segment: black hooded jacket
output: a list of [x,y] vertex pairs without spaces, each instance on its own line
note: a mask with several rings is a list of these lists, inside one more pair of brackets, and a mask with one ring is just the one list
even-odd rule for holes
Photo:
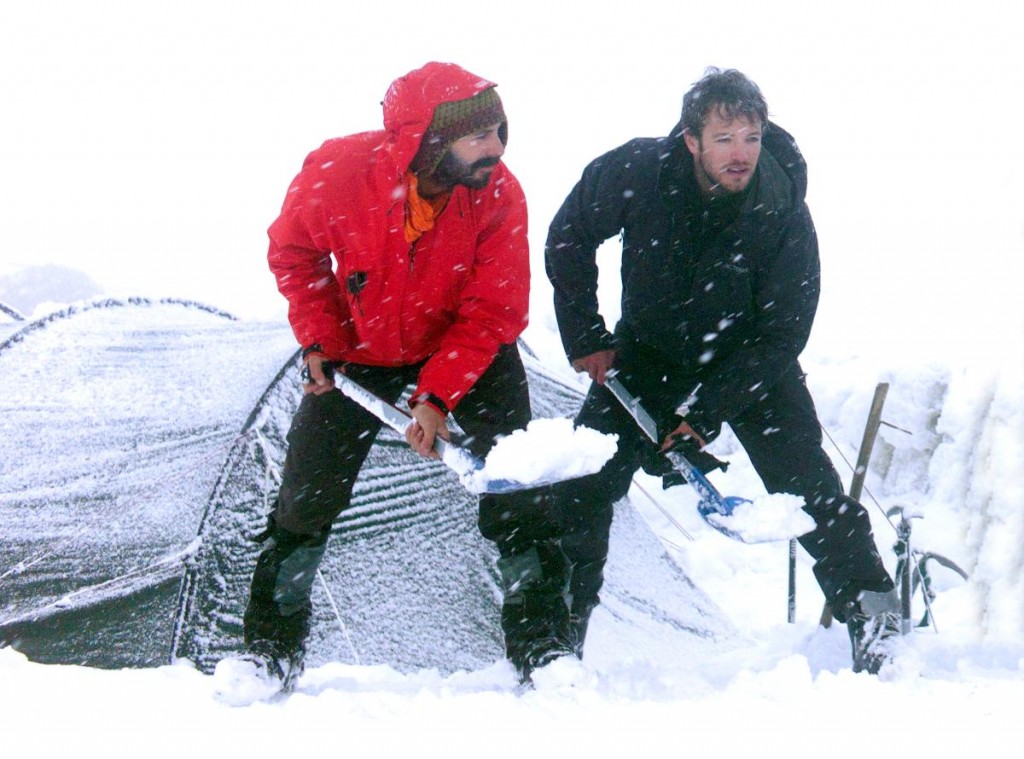
[[[605,349],[640,343],[680,377],[679,386],[688,390],[700,383],[698,398],[687,418],[697,431],[709,432],[743,411],[794,365],[809,336],[819,296],[819,260],[815,229],[805,201],[807,166],[790,134],[770,123],[763,132],[762,148],[754,177],[742,195],[710,201],[701,198],[694,176],[693,161],[678,125],[668,138],[637,138],[599,157],[588,166],[550,225],[545,253],[546,271],[554,287],[555,311],[566,355],[572,360]],[[598,310],[596,250],[602,242],[621,233],[622,314],[613,338]]]

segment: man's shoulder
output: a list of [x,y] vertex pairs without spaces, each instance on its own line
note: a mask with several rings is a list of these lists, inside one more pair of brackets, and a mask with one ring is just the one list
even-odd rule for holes
[[609,150],[591,161],[584,171],[583,184],[604,188],[613,192],[621,183],[637,184],[635,190],[654,185],[663,160],[669,152],[664,138],[636,137]]
[[493,172],[491,181],[488,185],[489,190],[497,189],[499,196],[503,194],[513,198],[517,198],[524,193],[517,178],[504,162],[500,161]]
[[325,170],[343,171],[348,170],[358,170],[376,162],[382,153],[384,137],[383,131],[369,131],[329,139],[308,154],[304,162],[305,167],[315,166]]
[[[461,184],[454,188],[452,196],[460,204],[464,203],[474,211],[464,217],[473,223],[486,227],[496,224],[525,224],[527,209],[527,201],[524,190],[517,179],[502,160],[495,167],[488,183],[484,188],[473,189]],[[448,213],[443,218],[452,218]],[[454,218],[464,218],[460,214]]]

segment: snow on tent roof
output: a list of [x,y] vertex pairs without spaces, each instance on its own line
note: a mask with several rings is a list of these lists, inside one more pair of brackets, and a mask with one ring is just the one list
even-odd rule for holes
[[[243,322],[197,303],[132,299],[73,308],[31,324],[0,343],[2,433],[0,447],[0,638],[36,660],[110,667],[158,665],[173,657],[190,659],[206,671],[241,644],[240,620],[258,547],[251,539],[263,529],[284,457],[284,437],[302,393],[296,382],[298,359],[288,325]],[[353,506],[337,520],[314,592],[315,611],[308,661],[387,664],[405,672],[429,666],[443,673],[489,665],[502,656],[494,546],[477,534],[475,500],[442,465],[417,457],[389,430],[382,431],[356,486]],[[614,635],[626,650],[656,646],[670,655],[735,635],[717,608],[686,577],[631,507],[617,508],[602,605],[592,624],[591,636]],[[525,352],[535,416],[572,416],[581,395]]]
[[165,661],[182,558],[194,540],[204,506],[244,419],[272,378],[294,351],[293,339],[276,325],[244,325],[225,314],[189,302],[107,301],[74,307],[29,324],[0,344],[0,420],[0,525],[5,539],[0,544],[0,639],[23,639],[25,652],[43,661],[108,662],[112,665]]

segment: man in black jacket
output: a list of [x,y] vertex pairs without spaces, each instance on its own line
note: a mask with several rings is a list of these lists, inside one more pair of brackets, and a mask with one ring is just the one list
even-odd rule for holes
[[[806,165],[791,135],[768,120],[766,103],[758,87],[738,71],[711,69],[684,97],[682,119],[666,139],[633,139],[589,164],[550,225],[545,266],[554,288],[555,309],[564,348],[573,367],[594,381],[575,423],[620,436],[618,452],[600,472],[558,489],[556,497],[568,533],[560,541],[571,566],[570,600],[575,648],[580,655],[590,613],[598,602],[614,502],[624,497],[638,467],[654,474],[670,474],[667,463],[603,384],[611,369],[658,422],[665,449],[674,445],[702,469],[716,461],[701,450],[729,423],[769,492],[802,495],[817,527],[798,540],[815,560],[814,573],[836,618],[849,626],[855,669],[876,672],[887,659],[892,634],[899,632],[894,585],[881,562],[864,507],[843,493],[841,480],[821,446],[821,429],[797,358],[807,342],[819,296],[819,261],[815,229],[805,201]],[[596,250],[604,240],[620,235],[622,242],[622,309],[613,335],[598,310]]]

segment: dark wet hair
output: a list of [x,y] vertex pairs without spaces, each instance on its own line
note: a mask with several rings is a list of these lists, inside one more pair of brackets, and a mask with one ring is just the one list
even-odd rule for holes
[[699,138],[712,110],[719,109],[724,117],[730,120],[740,115],[753,120],[755,116],[762,126],[766,128],[768,121],[767,104],[758,86],[736,69],[722,70],[716,67],[708,67],[703,76],[684,96],[681,122],[687,132]]

